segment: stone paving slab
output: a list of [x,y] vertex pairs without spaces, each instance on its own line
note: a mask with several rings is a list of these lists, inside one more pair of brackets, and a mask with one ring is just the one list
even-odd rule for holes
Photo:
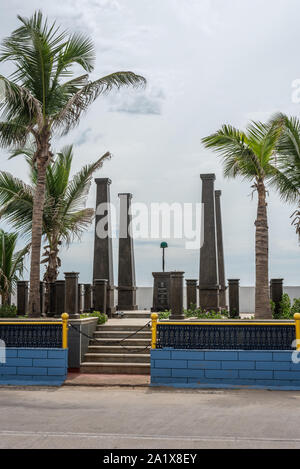
[[146,324],[150,321],[150,315],[149,318],[129,318],[115,319],[113,318],[108,320],[103,326],[104,328],[107,324],[108,326],[113,325],[123,326],[126,325],[131,325],[142,326]]
[[96,386],[103,387],[107,386],[130,387],[144,387],[150,385],[150,375],[140,375],[102,374],[95,374],[73,373],[69,373],[66,380],[64,384],[66,386]]

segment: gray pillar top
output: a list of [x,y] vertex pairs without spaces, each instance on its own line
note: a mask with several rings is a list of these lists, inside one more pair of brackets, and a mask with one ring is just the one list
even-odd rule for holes
[[216,197],[220,197],[222,195],[222,191],[220,190],[216,190],[215,193]]
[[214,180],[212,181],[216,180],[216,175],[213,173],[209,173],[211,174],[200,174],[200,178],[203,180]]
[[77,278],[79,277],[79,273],[77,272],[66,272],[64,273],[65,277],[73,278]]
[[119,192],[118,197],[125,196],[128,198],[132,199],[133,196],[132,193],[120,193]]
[[95,183],[98,185],[103,184],[110,185],[112,183],[111,179],[107,178],[95,178]]
[[236,283],[240,282],[240,279],[228,279],[228,282],[232,283]]
[[271,279],[271,282],[274,283],[282,283],[284,279]]

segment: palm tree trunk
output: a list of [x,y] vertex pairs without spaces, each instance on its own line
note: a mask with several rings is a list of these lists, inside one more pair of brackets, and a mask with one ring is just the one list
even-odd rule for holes
[[258,202],[257,218],[255,223],[256,229],[256,276],[255,299],[255,315],[256,319],[272,319],[272,315],[270,305],[269,282],[268,250],[268,227],[267,214],[266,191],[263,179],[259,179],[257,182]]
[[[50,251],[48,263],[44,277],[44,280],[46,284],[45,299],[45,312],[47,313],[49,312],[50,298],[50,283],[52,283],[56,281],[58,276],[58,253],[57,244],[56,244],[54,249],[50,247]],[[50,246],[52,245],[50,242]]]
[[43,134],[43,141],[36,155],[37,173],[37,181],[36,188],[33,200],[32,231],[31,258],[30,275],[29,306],[28,304],[29,313],[29,317],[38,317],[41,315],[40,306],[40,268],[41,246],[43,227],[43,212],[45,199],[46,181],[46,170],[51,157],[50,151],[49,134]]

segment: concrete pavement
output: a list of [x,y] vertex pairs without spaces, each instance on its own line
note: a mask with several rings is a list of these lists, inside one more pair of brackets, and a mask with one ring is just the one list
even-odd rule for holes
[[106,449],[143,448],[286,448],[300,448],[300,429],[298,423],[300,415],[300,392],[276,392],[243,390],[237,391],[196,391],[143,388],[117,388],[65,387],[58,388],[0,388],[0,448],[102,448]]

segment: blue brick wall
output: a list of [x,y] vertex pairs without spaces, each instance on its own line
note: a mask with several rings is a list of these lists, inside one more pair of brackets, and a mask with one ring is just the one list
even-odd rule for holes
[[5,363],[0,363],[0,385],[45,385],[58,386],[62,385],[67,376],[68,354],[68,349],[48,349],[10,348],[6,350],[6,358]]
[[151,386],[167,386],[201,388],[232,388],[241,387],[290,390],[300,390],[300,364],[292,363],[292,351],[256,351],[192,350],[156,349],[151,351]]

